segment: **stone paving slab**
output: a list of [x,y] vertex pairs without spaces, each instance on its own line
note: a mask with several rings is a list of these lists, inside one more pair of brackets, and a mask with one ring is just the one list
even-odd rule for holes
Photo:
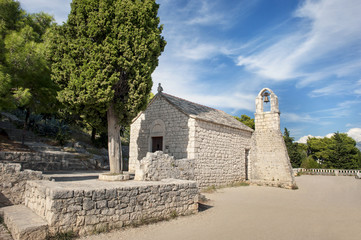
[[41,240],[46,238],[47,232],[47,224],[45,221],[24,205],[15,205],[11,206],[2,208],[4,218],[4,222],[8,228],[11,233],[14,240]]
[[43,188],[47,188],[51,191],[71,190],[75,191],[76,190],[85,190],[110,189],[122,187],[133,187],[152,186],[156,185],[179,184],[186,184],[195,183],[195,181],[175,179],[164,179],[160,181],[114,181],[115,182],[107,181],[101,181],[97,179],[91,179],[84,181],[72,181],[70,185],[68,181],[45,181],[39,180],[29,181],[32,183],[40,186]]

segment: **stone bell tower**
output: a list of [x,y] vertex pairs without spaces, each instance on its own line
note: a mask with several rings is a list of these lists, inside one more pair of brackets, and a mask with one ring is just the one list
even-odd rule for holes
[[[280,113],[278,103],[278,98],[270,88],[264,88],[259,93],[256,99],[255,130],[252,136],[251,143],[249,174],[249,178],[251,182],[274,186],[291,187],[295,182],[294,177],[287,150],[280,128]],[[269,108],[269,112],[265,109]]]

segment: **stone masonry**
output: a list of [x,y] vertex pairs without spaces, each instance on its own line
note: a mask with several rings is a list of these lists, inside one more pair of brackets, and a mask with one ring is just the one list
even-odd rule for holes
[[[255,130],[252,136],[252,142],[250,154],[250,162],[249,173],[251,182],[275,186],[291,187],[295,182],[292,169],[285,144],[280,129],[280,115],[277,96],[270,89],[266,88],[261,90],[256,99]],[[271,108],[269,112],[264,112],[264,104],[269,104],[264,102],[265,93],[269,93],[270,95]]]
[[194,160],[190,159],[181,159],[175,160],[173,156],[170,156],[160,151],[153,153],[147,153],[147,156],[141,160],[135,172],[135,180],[142,181],[158,181],[170,178],[177,179],[194,180],[194,171],[195,167]]
[[198,212],[198,190],[196,182],[193,181],[169,179],[157,182],[152,182],[126,181],[121,183],[117,182],[105,182],[94,180],[72,182],[72,184],[65,182],[37,181],[28,181],[26,186],[25,205],[46,221],[49,227],[49,233],[73,231],[82,235],[92,234],[96,232],[100,232],[115,228],[119,228],[134,224],[143,224],[149,221],[155,221],[182,215],[192,214]]
[[[135,120],[131,126],[131,131],[129,155],[129,171],[134,172],[139,160],[146,157],[147,152],[151,152],[151,136],[163,136],[163,153],[170,154],[177,159],[188,158],[192,158],[187,151],[189,135],[188,122],[188,117],[173,106],[165,99],[155,95],[155,98],[144,114],[142,114]],[[153,131],[154,128],[157,131]]]
[[95,168],[93,164],[87,160],[88,158],[83,154],[72,154],[64,152],[59,153],[35,152],[0,152],[0,162],[7,163],[17,163],[21,164],[22,169],[30,169],[40,171],[50,171],[69,170],[73,169],[82,170],[91,169]]
[[13,164],[7,163],[9,164],[0,163],[0,207],[4,207],[4,206],[20,204],[24,203],[24,196],[26,181],[29,180],[37,180],[46,179],[46,177],[42,176],[42,173],[38,171],[27,170],[21,171],[21,164]]
[[246,179],[246,153],[249,149],[251,144],[251,137],[253,130],[238,121],[231,116],[222,111],[211,108],[198,104],[160,92],[153,99],[148,108],[136,117],[131,125],[130,142],[130,152],[129,156],[130,160],[129,168],[130,172],[134,172],[141,160],[146,156],[148,152],[152,152],[152,142],[154,137],[162,139],[162,145],[159,150],[174,157],[177,162],[180,159],[194,159],[194,169],[195,179],[201,188],[213,185],[224,185]]
[[246,180],[245,166],[246,156],[245,157],[246,152],[250,147],[250,141],[252,132],[223,125],[220,125],[204,121],[196,121],[195,142],[195,158],[196,168],[195,172],[196,180],[199,183],[200,187],[205,187],[213,185],[224,185],[235,182]]

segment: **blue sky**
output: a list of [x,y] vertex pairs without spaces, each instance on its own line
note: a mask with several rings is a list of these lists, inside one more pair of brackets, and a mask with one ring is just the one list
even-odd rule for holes
[[[238,116],[245,114],[253,117],[255,107],[254,100],[259,91],[265,87],[271,88],[279,98],[281,117],[281,128],[287,127],[296,140],[308,135],[323,136],[337,131],[346,132],[361,143],[361,0],[321,0],[317,1],[263,0],[157,0],[160,5],[159,14],[161,22],[164,26],[163,34],[168,44],[159,60],[159,66],[153,74],[153,93],[161,82],[165,92],[199,103],[220,109],[230,114]],[[29,12],[43,11],[52,14],[60,25],[66,19],[70,9],[70,0],[20,0],[22,8]]]

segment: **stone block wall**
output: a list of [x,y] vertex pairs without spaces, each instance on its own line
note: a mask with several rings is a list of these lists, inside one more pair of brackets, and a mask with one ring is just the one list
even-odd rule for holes
[[290,185],[294,183],[293,171],[289,161],[287,150],[281,133],[276,131],[263,131],[261,132],[256,130],[252,136],[251,159],[250,174],[252,181],[263,181],[270,184],[274,183],[276,185],[279,183],[284,183]]
[[41,172],[37,171],[27,170],[21,171],[21,166],[20,164],[0,163],[0,207],[5,207],[3,206],[22,204],[24,201],[24,195],[26,183],[27,180],[37,180],[46,179]]
[[169,103],[163,98],[159,96],[155,96],[159,98],[150,105],[131,125],[130,137],[129,168],[130,172],[134,172],[139,160],[145,157],[147,153],[151,151],[151,130],[152,125],[155,121],[160,119],[164,122],[165,130],[163,138],[164,146],[163,152],[174,156],[176,159],[189,158],[187,150],[188,146],[189,133],[188,122],[189,117],[181,112]]
[[193,159],[179,159],[175,160],[174,157],[167,155],[160,151],[153,153],[148,153],[146,157],[141,160],[140,163],[135,172],[135,180],[142,181],[159,181],[163,179],[173,178],[175,179],[194,180],[195,176],[194,175],[195,163]]
[[214,185],[223,185],[239,181],[245,180],[246,173],[245,172],[245,155],[246,149],[250,149],[251,132],[212,123],[200,120],[196,120],[195,143],[195,158],[196,164],[195,179],[199,184],[200,187],[204,187]]
[[280,131],[267,130],[259,131],[256,126],[256,131],[253,133],[251,150],[250,155],[250,169],[249,169],[251,181],[255,183],[277,186],[289,187],[296,183],[295,181],[286,146],[285,145],[283,137]]
[[269,112],[265,112],[260,114],[258,113],[255,114],[255,124],[257,127],[256,131],[269,131],[267,130],[279,131],[280,129],[280,115],[279,113]]
[[68,153],[64,152],[55,154],[53,153],[39,152],[0,152],[0,162],[7,163],[17,163],[21,164],[22,169],[28,169],[40,171],[48,171],[69,170],[76,169],[78,170],[85,169],[83,170],[95,168],[95,164],[85,160],[83,162],[84,155],[75,155]]
[[122,227],[133,224],[140,224],[150,221],[160,220],[174,216],[191,214],[198,212],[198,190],[196,182],[176,179],[158,182],[143,182],[131,181],[119,183],[109,182],[102,182],[94,180],[74,182],[71,187],[65,182],[60,182],[28,181],[26,188],[25,201],[25,205],[31,209],[42,218],[48,222],[50,233],[73,231],[82,235],[91,234],[97,231],[105,231],[109,229]]

